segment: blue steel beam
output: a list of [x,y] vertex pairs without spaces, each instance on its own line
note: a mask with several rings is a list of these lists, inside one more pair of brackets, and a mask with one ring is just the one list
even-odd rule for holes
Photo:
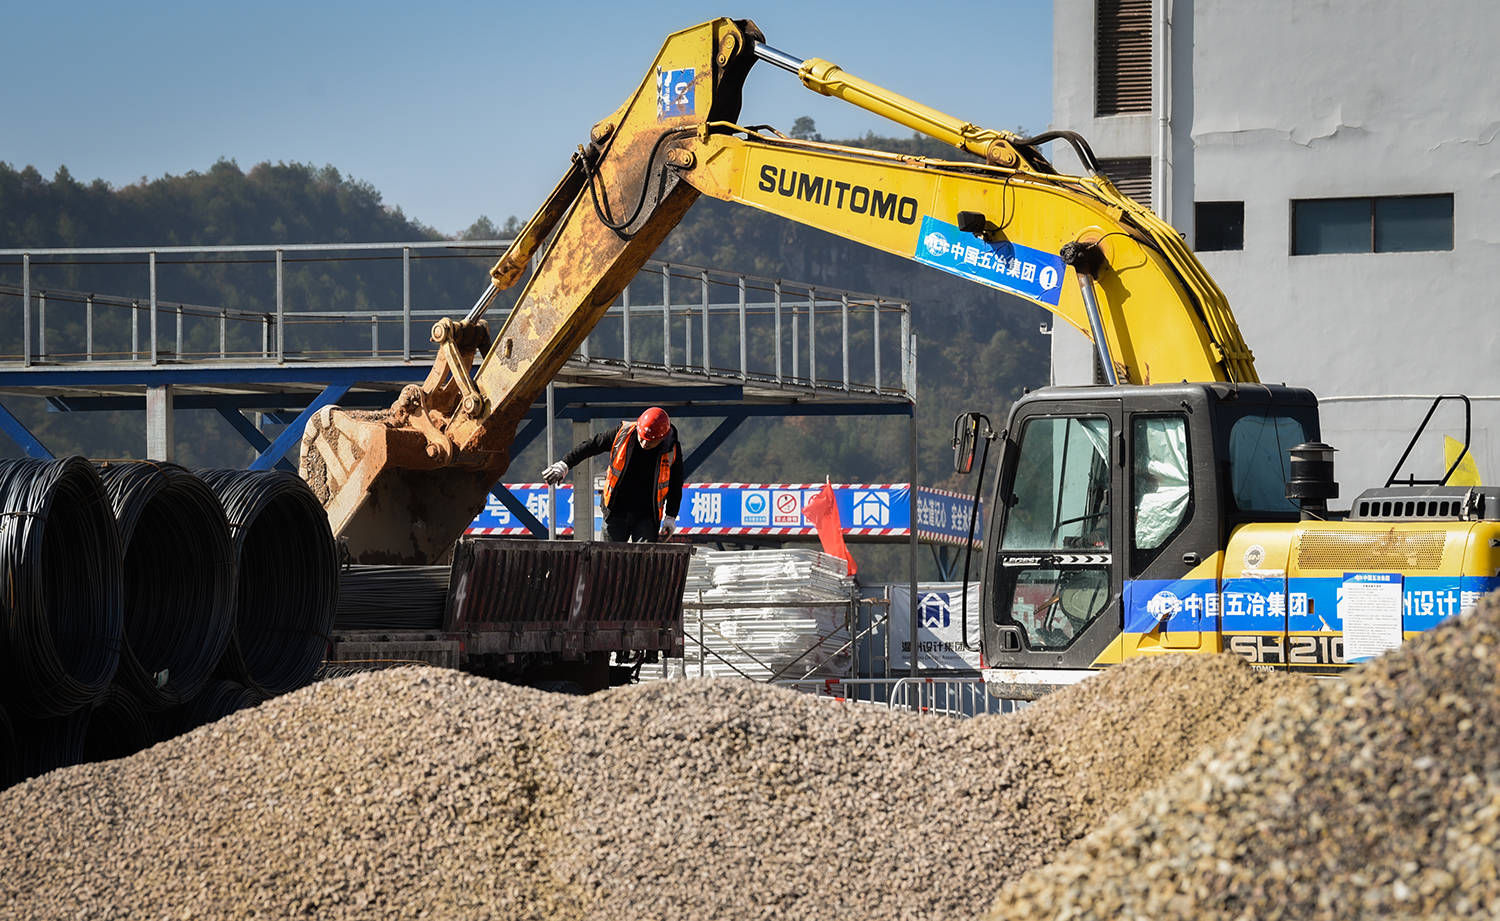
[[23,424],[2,405],[0,405],[0,430],[10,437],[30,458],[42,460],[51,460],[55,457]]
[[526,526],[533,536],[543,539],[548,538],[548,530],[505,485],[497,483],[491,490],[491,495],[495,496],[512,514]]
[[[669,415],[695,418],[721,416],[731,413],[743,413],[747,416],[759,417],[772,416],[834,416],[838,415],[909,416],[913,414],[915,404],[904,402],[900,403],[782,403],[727,405],[697,404],[669,408]],[[587,421],[602,415],[612,415],[607,411],[597,413],[591,407],[570,407],[557,412],[557,418],[581,421]]]
[[727,416],[706,438],[702,439],[689,456],[684,460],[683,467],[684,478],[692,475],[697,469],[739,426],[747,417],[741,414]]
[[558,404],[581,405],[639,405],[643,408],[652,405],[668,405],[702,401],[737,402],[743,398],[743,387],[739,385],[672,385],[668,386],[629,388],[625,387],[563,386],[555,388],[555,400]]
[[[305,392],[291,393],[221,394],[173,394],[174,409],[231,411],[242,410],[270,411],[283,410],[298,412],[305,407],[311,396]],[[55,396],[47,398],[48,410],[54,412],[143,411],[145,407],[145,396],[119,396],[97,397]],[[339,400],[341,406],[364,409],[389,407],[399,394],[394,391],[351,391]]]
[[536,418],[528,417],[524,425],[519,428],[509,447],[510,456],[513,458],[526,448],[540,434],[545,431],[545,415]]
[[0,371],[0,388],[99,387],[128,386],[259,384],[304,384],[322,379],[346,381],[351,383],[410,383],[423,381],[429,366],[401,366],[357,365],[345,367],[288,365],[284,366],[239,368],[221,366],[210,368],[171,368],[106,370],[98,369],[37,369]]
[[[218,412],[251,446],[258,453],[265,453],[272,445],[271,440],[240,411],[232,408],[219,407]],[[284,458],[275,465],[280,469],[296,472],[296,468]]]
[[958,560],[956,556],[956,552],[946,545],[933,543],[930,546],[937,569],[940,581],[954,581]]
[[335,403],[348,391],[351,385],[347,383],[335,383],[327,386],[278,436],[268,449],[261,453],[248,467],[252,470],[267,470],[275,466],[302,437],[307,420],[324,406]]

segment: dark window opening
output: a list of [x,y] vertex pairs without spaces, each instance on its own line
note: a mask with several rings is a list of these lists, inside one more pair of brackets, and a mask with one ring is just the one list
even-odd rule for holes
[[1292,201],[1292,255],[1381,252],[1451,251],[1453,247],[1453,198],[1451,194],[1299,200]]
[[1128,158],[1102,159],[1098,161],[1101,170],[1120,192],[1146,208],[1151,207],[1151,162],[1148,157]]
[[1214,202],[1196,202],[1195,207],[1195,248],[1198,252],[1244,250],[1244,203],[1239,201],[1218,201]]
[[1152,41],[1151,0],[1096,0],[1096,115],[1103,116],[1131,113],[1147,113],[1151,112]]

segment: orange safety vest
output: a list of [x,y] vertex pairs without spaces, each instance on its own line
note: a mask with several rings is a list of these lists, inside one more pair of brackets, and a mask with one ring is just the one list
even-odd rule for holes
[[[621,426],[614,439],[610,455],[610,461],[602,496],[602,505],[606,510],[610,507],[615,487],[624,471],[628,455],[635,441],[635,422],[624,422]],[[663,446],[671,449],[661,451],[658,462],[655,493],[655,504],[659,516],[670,490],[671,465],[680,455],[680,449],[673,430],[667,437],[671,443]]]

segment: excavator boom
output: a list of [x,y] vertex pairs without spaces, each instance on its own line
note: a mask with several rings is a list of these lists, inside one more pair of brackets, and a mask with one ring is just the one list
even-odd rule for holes
[[[309,423],[302,446],[302,473],[323,501],[334,529],[359,563],[420,563],[438,560],[464,531],[509,463],[508,448],[520,420],[648,258],[701,194],[750,205],[1017,295],[1053,312],[1095,339],[1109,381],[1254,381],[1254,366],[1223,296],[1172,228],[1120,193],[1097,171],[1085,144],[1065,132],[1028,139],[975,126],[851,76],[826,60],[799,60],[766,45],[753,22],[719,19],[670,35],[633,96],[593,130],[558,186],[491,271],[491,282],[464,319],[434,324],[440,354],[423,384],[408,386],[391,409],[372,413],[327,407]],[[793,72],[808,86],[945,141],[979,159],[961,162],[899,156],[794,139],[738,125],[743,80],[758,59]],[[483,315],[497,292],[516,282],[532,260],[536,268],[499,332],[491,338]],[[1074,143],[1090,175],[1061,176],[1036,148],[1053,137]]]

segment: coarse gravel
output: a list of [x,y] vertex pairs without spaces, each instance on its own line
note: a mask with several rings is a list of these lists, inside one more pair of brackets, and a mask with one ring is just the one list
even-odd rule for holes
[[1167,656],[1116,667],[1015,714],[956,720],[842,704],[742,680],[699,679],[638,685],[580,698],[520,688],[450,671],[406,668],[322,682],[230,716],[127,758],[57,770],[0,793],[0,918],[508,918],[525,919],[936,918],[976,916],[1003,883],[1044,864],[1147,789],[1164,782],[1206,745],[1221,741],[1284,695],[1307,695],[1305,681],[1254,672],[1234,658]]
[[1310,693],[1285,696],[1242,731],[1209,748],[1167,783],[1148,792],[1047,865],[1001,890],[987,921],[1121,919],[1298,919],[1492,919],[1500,917],[1500,601],[1493,594],[1477,607],[1355,670],[1345,681],[1322,682]]

